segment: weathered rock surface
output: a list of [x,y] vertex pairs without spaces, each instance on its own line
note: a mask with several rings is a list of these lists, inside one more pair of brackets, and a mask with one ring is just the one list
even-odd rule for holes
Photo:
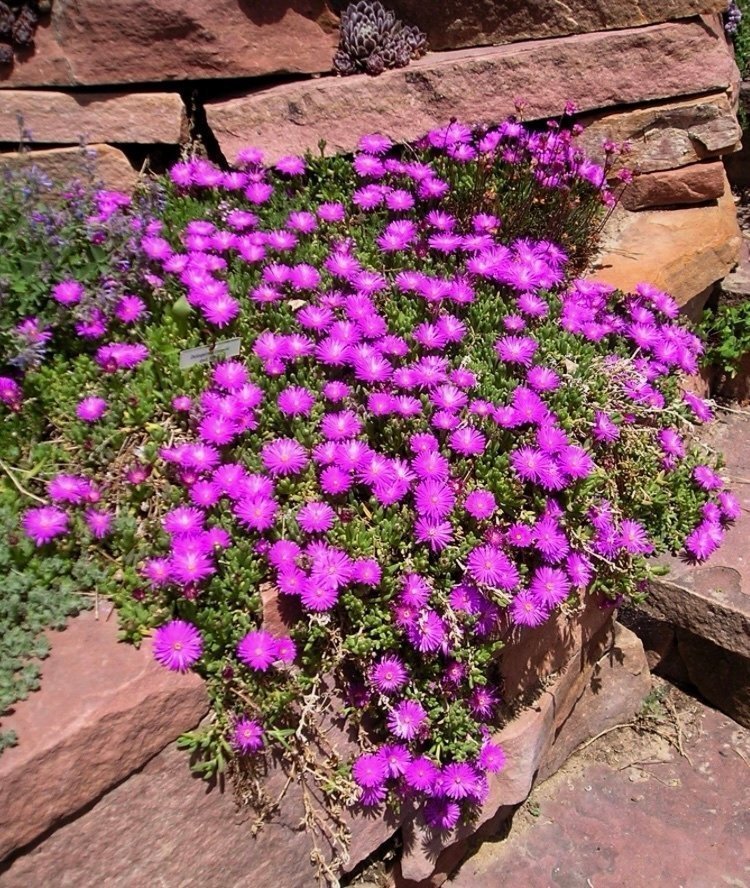
[[726,650],[750,659],[750,555],[747,544],[750,527],[750,490],[745,482],[750,472],[750,418],[732,414],[729,419],[720,418],[711,430],[710,445],[723,453],[726,465],[723,472],[743,508],[741,517],[727,532],[723,545],[703,564],[692,566],[675,557],[664,560],[671,572],[667,577],[652,582],[649,596],[641,608],[646,614],[693,633]]
[[[139,648],[117,643],[116,618],[95,620],[93,612],[85,612],[70,622],[64,633],[49,633],[53,651],[44,664],[41,689],[16,706],[11,715],[3,720],[3,729],[16,731],[20,739],[19,746],[6,750],[0,758],[1,803],[0,808],[0,859],[33,840],[62,819],[75,814],[137,770],[184,731],[196,726],[209,706],[202,681],[196,676],[171,673],[154,662],[148,643]],[[123,822],[133,808],[120,811],[120,829],[126,832]]]
[[568,614],[558,610],[552,618],[538,627],[511,627],[503,638],[506,645],[500,655],[504,699],[508,702],[515,701],[536,688],[550,676],[565,667],[576,653],[597,646],[601,635],[612,625],[613,608],[602,604],[596,596],[589,596],[580,610]]
[[590,156],[600,162],[604,161],[603,140],[619,143],[630,141],[631,151],[612,166],[614,171],[623,165],[635,171],[643,173],[672,169],[737,150],[741,139],[741,132],[734,109],[726,92],[653,105],[622,112],[586,116],[580,122],[586,128],[577,140]]
[[83,138],[87,143],[108,142],[115,143],[178,144],[185,136],[185,109],[181,97],[174,93],[148,93],[130,94],[108,93],[66,93],[51,91],[0,90],[0,142],[19,143],[18,117],[22,118],[24,130],[29,130],[32,144],[79,144]]
[[118,149],[104,144],[97,144],[86,147],[86,158],[79,148],[65,148],[23,152],[0,153],[0,169],[10,169],[17,170],[34,165],[42,170],[54,182],[63,185],[74,180],[88,181],[90,169],[96,182],[101,182],[107,189],[128,192],[134,188],[139,175],[133,168],[124,153]]
[[620,3],[609,0],[573,0],[551,3],[542,0],[520,3],[515,0],[449,0],[437,3],[426,3],[421,0],[389,0],[388,5],[405,21],[419,25],[427,34],[432,50],[486,45],[620,28],[637,27],[712,12],[722,11],[725,7],[722,0],[649,0],[637,3]]
[[681,719],[684,756],[655,734],[612,733],[534,791],[536,818],[525,812],[514,820],[508,835],[486,842],[451,878],[446,888],[500,888],[507,885],[534,888],[619,888],[623,886],[679,886],[703,888],[746,884],[750,857],[748,761],[750,757],[750,734],[725,716],[694,699],[686,700],[672,690],[668,695]]
[[277,73],[301,74],[328,71],[338,39],[338,20],[324,0],[285,0],[281,2],[260,2],[256,0],[215,0],[211,4],[184,0],[76,0],[54,3],[50,21],[37,29],[34,51],[19,57],[0,85],[23,86],[103,85],[129,83],[150,83],[167,80],[261,76]]
[[[533,707],[523,712],[494,738],[506,751],[508,762],[504,770],[490,779],[490,792],[475,824],[460,827],[450,836],[432,833],[417,819],[405,821],[402,829],[404,847],[400,867],[404,888],[422,883],[436,871],[445,876],[466,851],[450,847],[465,842],[483,823],[512,811],[512,807],[525,800],[534,782],[550,776],[582,742],[613,724],[631,717],[637,710],[650,687],[650,676],[642,645],[635,635],[617,624],[614,632],[603,639],[598,649],[594,646],[570,662],[555,681],[545,690]],[[439,879],[424,884],[440,884]]]
[[431,54],[404,69],[386,72],[378,77],[325,78],[259,90],[237,98],[211,101],[206,104],[207,119],[226,158],[233,159],[240,147],[260,143],[270,159],[316,147],[324,139],[329,153],[352,150],[363,131],[380,131],[398,140],[413,139],[454,116],[469,122],[498,121],[514,111],[514,97],[523,96],[527,101],[525,115],[529,120],[559,114],[567,100],[575,100],[583,111],[727,89],[737,70],[717,21],[713,18],[654,25],[637,29],[593,33],[491,48]]
[[665,210],[647,210],[635,213],[620,208],[614,213],[605,227],[599,255],[590,274],[591,278],[604,281],[624,290],[632,289],[639,282],[646,281],[668,292],[689,311],[691,302],[708,297],[708,288],[721,279],[732,269],[738,258],[741,240],[733,199],[729,188],[725,186],[725,194],[713,205]]
[[719,161],[691,165],[677,169],[655,172],[636,176],[623,192],[622,203],[626,209],[631,210],[698,204],[717,199],[723,195],[726,187],[726,179],[723,164]]
[[[307,806],[297,780],[288,781],[285,771],[273,761],[262,773],[263,788],[269,800],[279,801],[277,812],[254,838],[252,828],[256,818],[251,807],[238,808],[229,779],[213,787],[190,774],[188,754],[171,744],[139,770],[103,796],[92,808],[59,828],[35,848],[15,859],[0,877],[3,888],[48,884],[69,888],[86,888],[103,885],[133,886],[154,885],[223,888],[230,886],[279,886],[283,888],[318,888],[311,854],[317,845],[324,863],[332,863],[336,849],[326,837],[326,830],[348,829],[351,834],[349,858],[342,868],[347,872],[371,854],[398,829],[403,817],[378,812],[365,817],[343,809],[340,825],[324,813],[319,792],[311,779],[307,785]],[[334,716],[327,727],[327,739],[345,759],[356,747]],[[311,810],[324,823],[324,832],[313,835],[304,824]]]

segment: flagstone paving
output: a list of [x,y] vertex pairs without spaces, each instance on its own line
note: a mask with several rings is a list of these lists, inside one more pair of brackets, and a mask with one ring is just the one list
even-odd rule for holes
[[723,715],[655,677],[652,695],[636,725],[610,732],[576,754],[555,776],[537,788],[514,818],[507,834],[485,842],[448,882],[449,888],[500,888],[517,885],[526,888],[702,888],[750,887],[750,732]]

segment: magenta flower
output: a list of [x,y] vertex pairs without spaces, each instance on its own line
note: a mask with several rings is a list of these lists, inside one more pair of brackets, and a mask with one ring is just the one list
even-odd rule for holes
[[464,426],[453,431],[449,439],[451,449],[463,455],[470,456],[480,455],[484,450],[486,446],[486,437],[480,431],[469,426]]
[[440,789],[446,797],[456,800],[467,798],[475,793],[478,775],[473,767],[465,762],[455,762],[445,766],[438,780]]
[[653,550],[653,546],[649,540],[648,535],[644,527],[637,521],[630,519],[624,519],[620,525],[618,539],[618,545],[630,554],[650,554]]
[[181,506],[172,510],[165,515],[162,522],[164,528],[167,533],[171,535],[191,535],[203,529],[205,519],[203,513],[199,510],[194,508]]
[[427,802],[423,810],[424,817],[427,824],[431,829],[442,831],[450,831],[454,829],[459,821],[461,813],[461,809],[458,803],[448,798],[430,798]]
[[530,591],[522,590],[515,595],[510,607],[511,618],[515,624],[530,627],[535,627],[540,625],[545,622],[548,616],[548,611],[536,598]]
[[468,513],[478,520],[485,520],[491,517],[497,509],[497,504],[494,496],[490,491],[482,489],[477,489],[468,494],[464,502],[464,507]]
[[334,511],[327,503],[321,502],[311,502],[302,507],[297,514],[297,520],[301,528],[307,533],[325,533],[332,527],[335,517]]
[[109,534],[111,527],[112,517],[111,513],[92,509],[85,511],[85,520],[90,532],[95,539],[103,539]]
[[449,521],[443,521],[426,518],[421,518],[416,521],[414,528],[415,539],[428,545],[433,552],[437,552],[441,551],[451,543],[454,537],[453,527]]
[[493,545],[484,545],[476,548],[468,555],[467,566],[470,575],[477,583],[507,590],[513,589],[518,584],[519,576],[516,567],[504,553]]
[[124,369],[131,369],[148,358],[149,354],[147,347],[139,343],[110,343],[99,348],[96,353],[95,359],[105,372],[113,372]]
[[495,349],[501,360],[507,363],[514,363],[527,367],[531,365],[535,353],[538,347],[537,342],[530,337],[506,336],[499,339],[495,345]]
[[354,780],[359,786],[367,789],[376,787],[382,785],[387,778],[387,766],[382,757],[377,754],[362,754],[355,761],[352,768],[352,775]]
[[203,642],[201,634],[193,624],[182,620],[173,620],[154,630],[153,639],[153,656],[160,664],[173,671],[185,672],[196,663],[202,654]]
[[65,280],[55,285],[52,290],[52,298],[59,303],[65,306],[71,306],[76,304],[81,301],[85,293],[83,285],[75,280]]
[[381,581],[382,573],[382,569],[376,560],[369,558],[355,560],[352,565],[352,580],[357,583],[372,587],[377,587]]
[[237,720],[232,731],[232,746],[241,754],[256,752],[263,748],[264,743],[263,739],[264,735],[263,729],[257,721],[244,717]]
[[432,791],[436,781],[440,773],[438,766],[431,760],[423,755],[414,759],[407,767],[404,775],[407,785],[411,788],[429,795]]
[[261,455],[262,462],[271,475],[288,475],[299,474],[306,466],[308,462],[307,452],[296,440],[287,438],[279,438],[267,444],[262,448]]
[[382,658],[371,668],[369,674],[370,680],[377,691],[381,693],[392,693],[403,687],[408,682],[408,673],[401,659],[393,654]]
[[414,501],[416,510],[419,515],[431,520],[438,520],[443,518],[451,512],[455,503],[455,497],[450,487],[443,480],[425,479],[417,484],[414,491]]
[[544,608],[552,609],[566,599],[570,591],[570,583],[565,572],[556,568],[543,566],[536,569],[530,582],[529,591],[535,600]]
[[27,510],[23,515],[22,524],[24,531],[34,542],[36,546],[41,546],[59,536],[68,532],[69,520],[67,514],[58,508],[51,506],[44,506]]
[[308,577],[303,584],[300,595],[303,605],[310,610],[320,612],[329,610],[337,603],[338,597],[338,589],[335,584],[321,577]]
[[362,431],[362,424],[352,410],[346,410],[338,413],[327,414],[321,422],[321,430],[324,437],[330,440],[339,440],[356,437]]
[[427,718],[427,713],[418,701],[406,699],[400,702],[390,712],[387,720],[388,728],[396,737],[409,741],[416,737]]
[[87,497],[91,489],[89,482],[85,479],[78,476],[64,474],[60,474],[51,479],[47,486],[47,490],[48,494],[53,501],[65,503],[78,504],[84,501]]
[[297,655],[297,649],[293,640],[287,636],[276,638],[276,658],[287,664],[293,663]]
[[239,641],[236,651],[238,659],[253,670],[264,672],[277,660],[277,649],[276,642],[272,635],[264,630],[253,630],[248,633]]
[[262,532],[271,528],[274,524],[278,508],[277,502],[269,497],[259,495],[240,499],[235,505],[234,514],[241,523],[250,529]]
[[107,401],[102,398],[94,396],[90,396],[81,400],[76,407],[76,414],[77,418],[83,421],[91,423],[95,422],[103,416],[107,409]]
[[310,412],[315,402],[315,398],[310,391],[304,388],[296,386],[292,386],[283,390],[278,396],[277,403],[280,411],[286,415],[309,415]]
[[496,773],[500,771],[504,768],[506,761],[506,757],[502,748],[490,741],[486,741],[483,745],[477,760],[478,766],[483,770],[490,773]]
[[174,546],[169,560],[171,576],[177,583],[184,585],[193,585],[205,579],[215,573],[215,566],[212,559],[197,537],[179,537],[174,542]]

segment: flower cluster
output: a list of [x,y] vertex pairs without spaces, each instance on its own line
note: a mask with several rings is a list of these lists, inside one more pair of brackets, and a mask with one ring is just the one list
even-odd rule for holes
[[[672,298],[647,284],[626,295],[576,275],[590,248],[594,223],[612,199],[603,171],[577,152],[570,134],[553,126],[536,133],[511,120],[481,132],[455,123],[430,133],[408,153],[378,134],[364,136],[352,161],[287,157],[268,167],[257,149],[244,150],[230,173],[197,158],[171,168],[171,213],[141,231],[147,282],[187,309],[186,346],[229,333],[241,339],[242,355],[179,375],[148,360],[152,344],[178,335],[179,323],[166,313],[144,323],[143,341],[100,343],[92,363],[100,388],[77,403],[74,422],[95,436],[124,394],[116,370],[131,370],[133,382],[168,373],[171,409],[151,419],[141,464],[128,467],[120,508],[133,508],[135,526],[122,550],[133,597],[155,625],[154,655],[168,669],[197,668],[210,679],[224,741],[237,755],[258,754],[280,732],[302,730],[301,713],[321,675],[338,688],[350,720],[362,724],[362,750],[350,767],[357,800],[366,807],[404,798],[416,800],[434,829],[450,829],[487,796],[489,776],[505,764],[494,734],[505,718],[501,646],[593,595],[637,595],[649,574],[648,555],[682,547],[697,560],[710,555],[738,508],[713,468],[685,438],[690,425],[711,418],[704,401],[678,392],[678,374],[694,371],[702,345],[679,318]],[[47,491],[54,505],[28,511],[23,525],[40,546],[69,531],[69,514],[98,490],[82,476],[58,475]],[[75,281],[62,281],[50,296],[71,310],[83,298]],[[123,324],[144,318],[139,301],[115,309]]]

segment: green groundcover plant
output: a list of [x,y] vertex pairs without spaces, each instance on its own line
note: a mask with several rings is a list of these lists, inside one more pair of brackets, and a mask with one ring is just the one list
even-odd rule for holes
[[[702,346],[668,295],[644,283],[629,295],[582,277],[604,215],[615,200],[602,169],[576,149],[572,132],[553,123],[538,132],[511,118],[496,128],[473,128],[453,122],[404,147],[376,134],[364,136],[353,158],[286,157],[268,166],[257,149],[243,151],[229,172],[197,157],[178,164],[136,204],[121,195],[100,194],[86,225],[128,231],[116,295],[74,272],[59,275],[29,318],[21,305],[0,396],[6,407],[0,439],[12,470],[42,464],[28,483],[46,502],[29,504],[20,522],[40,559],[66,557],[100,564],[98,591],[116,601],[124,634],[134,642],[151,635],[154,657],[168,669],[197,671],[207,682],[214,708],[211,723],[183,740],[209,777],[228,766],[246,782],[261,781],[263,757],[272,753],[295,775],[312,779],[333,805],[417,805],[431,828],[450,831],[481,804],[505,756],[493,735],[509,714],[498,671],[503,643],[594,596],[605,606],[642,597],[652,555],[671,550],[700,561],[713,553],[739,506],[717,474],[714,461],[688,441],[691,427],[710,418],[709,406],[679,389],[679,374],[695,372]],[[319,724],[335,699],[360,748],[351,762],[328,744]],[[20,364],[18,330],[50,337]]]

